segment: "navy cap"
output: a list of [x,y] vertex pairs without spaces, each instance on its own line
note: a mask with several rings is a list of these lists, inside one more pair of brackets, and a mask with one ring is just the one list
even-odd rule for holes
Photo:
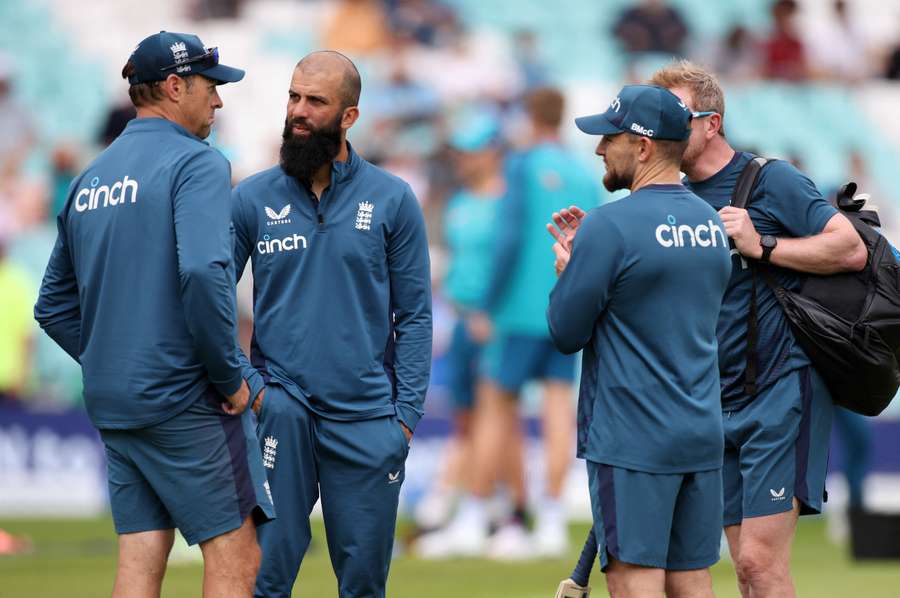
[[161,31],[142,40],[128,59],[135,66],[135,72],[127,78],[131,85],[164,80],[171,74],[182,76],[200,74],[221,84],[240,81],[246,73],[242,70],[219,64],[218,48],[206,48],[197,35]]
[[688,138],[690,134],[691,113],[683,102],[671,92],[663,87],[647,85],[628,85],[623,88],[604,113],[576,118],[575,123],[580,130],[591,135],[614,135],[627,132],[655,139],[682,141]]

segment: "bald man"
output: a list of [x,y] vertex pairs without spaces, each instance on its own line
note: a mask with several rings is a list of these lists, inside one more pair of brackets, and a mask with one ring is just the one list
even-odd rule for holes
[[289,596],[310,539],[309,515],[317,499],[321,499],[330,553],[342,598],[384,596],[393,543],[398,501],[410,439],[421,416],[429,377],[432,335],[428,249],[422,212],[408,184],[360,158],[345,137],[359,116],[360,77],[351,60],[335,52],[315,52],[298,62],[290,82],[280,164],[244,180],[232,193],[237,279],[251,256],[254,288],[254,327],[251,360],[266,380],[266,387],[254,401],[264,463],[281,524],[258,535],[264,556],[256,585],[256,596]]

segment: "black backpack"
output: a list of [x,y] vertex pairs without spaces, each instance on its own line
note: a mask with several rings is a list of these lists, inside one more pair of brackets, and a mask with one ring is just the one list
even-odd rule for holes
[[[888,406],[900,387],[900,366],[897,359],[900,346],[900,267],[889,243],[876,229],[881,223],[876,212],[863,209],[866,200],[855,199],[856,183],[843,185],[837,196],[837,208],[849,219],[864,242],[868,252],[867,264],[862,271],[823,275],[807,274],[798,292],[781,287],[765,263],[748,260],[752,278],[751,304],[748,322],[745,391],[750,395],[756,394],[758,336],[756,294],[758,272],[774,293],[790,323],[796,339],[826,383],[836,404],[863,415],[876,416]],[[754,157],[740,175],[732,197],[732,207],[746,208],[760,172],[768,162],[767,158]]]

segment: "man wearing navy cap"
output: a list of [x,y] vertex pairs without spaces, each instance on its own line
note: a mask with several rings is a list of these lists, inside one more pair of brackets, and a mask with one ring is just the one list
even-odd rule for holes
[[158,596],[176,526],[190,544],[199,543],[204,557],[204,597],[250,597],[260,558],[254,526],[275,516],[248,405],[264,384],[237,346],[230,205],[230,164],[202,140],[209,135],[216,110],[223,106],[216,85],[242,80],[244,71],[219,64],[217,49],[207,49],[195,35],[161,32],[144,39],[133,52],[123,70],[137,114],[121,135],[75,179],[58,220],[58,237],[45,274],[34,315],[43,329],[82,366],[86,408],[106,447],[111,508],[119,541],[119,560],[113,596]]
[[547,318],[553,340],[564,354],[584,350],[578,409],[578,456],[587,460],[594,529],[611,596],[713,596],[708,568],[718,560],[721,521],[722,424],[716,349],[716,323],[731,268],[724,226],[714,209],[681,185],[679,169],[690,132],[691,113],[676,96],[661,87],[637,85],[624,87],[604,113],[575,119],[585,133],[602,136],[596,151],[607,167],[603,182],[607,190],[631,189],[631,196],[592,210],[581,220],[574,214],[554,215],[558,280],[551,294]]

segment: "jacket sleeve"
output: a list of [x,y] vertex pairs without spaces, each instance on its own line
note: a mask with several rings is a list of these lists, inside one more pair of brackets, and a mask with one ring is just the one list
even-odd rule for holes
[[237,340],[235,284],[232,263],[233,246],[230,201],[230,167],[227,161],[213,149],[201,153],[185,165],[176,180],[173,199],[174,220],[181,294],[188,329],[193,337],[200,358],[206,367],[210,382],[225,396],[232,394],[240,387],[242,376]]
[[606,309],[624,259],[624,239],[620,233],[599,210],[593,210],[576,233],[570,260],[551,293],[547,316],[549,331],[556,346],[562,353],[571,354],[581,350],[592,338],[596,321]]
[[[236,187],[232,193],[231,200],[232,224],[234,228],[233,277],[235,284],[240,281],[253,248],[253,232],[255,228],[255,223],[251,217],[246,214],[246,204],[241,194],[240,187]],[[265,383],[263,378],[241,349],[238,354],[244,378],[248,384],[252,402],[264,387]]]
[[413,432],[424,412],[424,402],[430,375],[432,343],[432,325],[430,264],[424,220],[421,209],[411,190],[407,187],[394,220],[388,243],[387,253],[394,324],[396,400],[399,420]]
[[57,218],[58,236],[47,266],[34,310],[34,316],[42,329],[64,350],[80,364],[81,313],[77,281],[67,241],[67,237],[63,218],[67,211],[63,210]]

